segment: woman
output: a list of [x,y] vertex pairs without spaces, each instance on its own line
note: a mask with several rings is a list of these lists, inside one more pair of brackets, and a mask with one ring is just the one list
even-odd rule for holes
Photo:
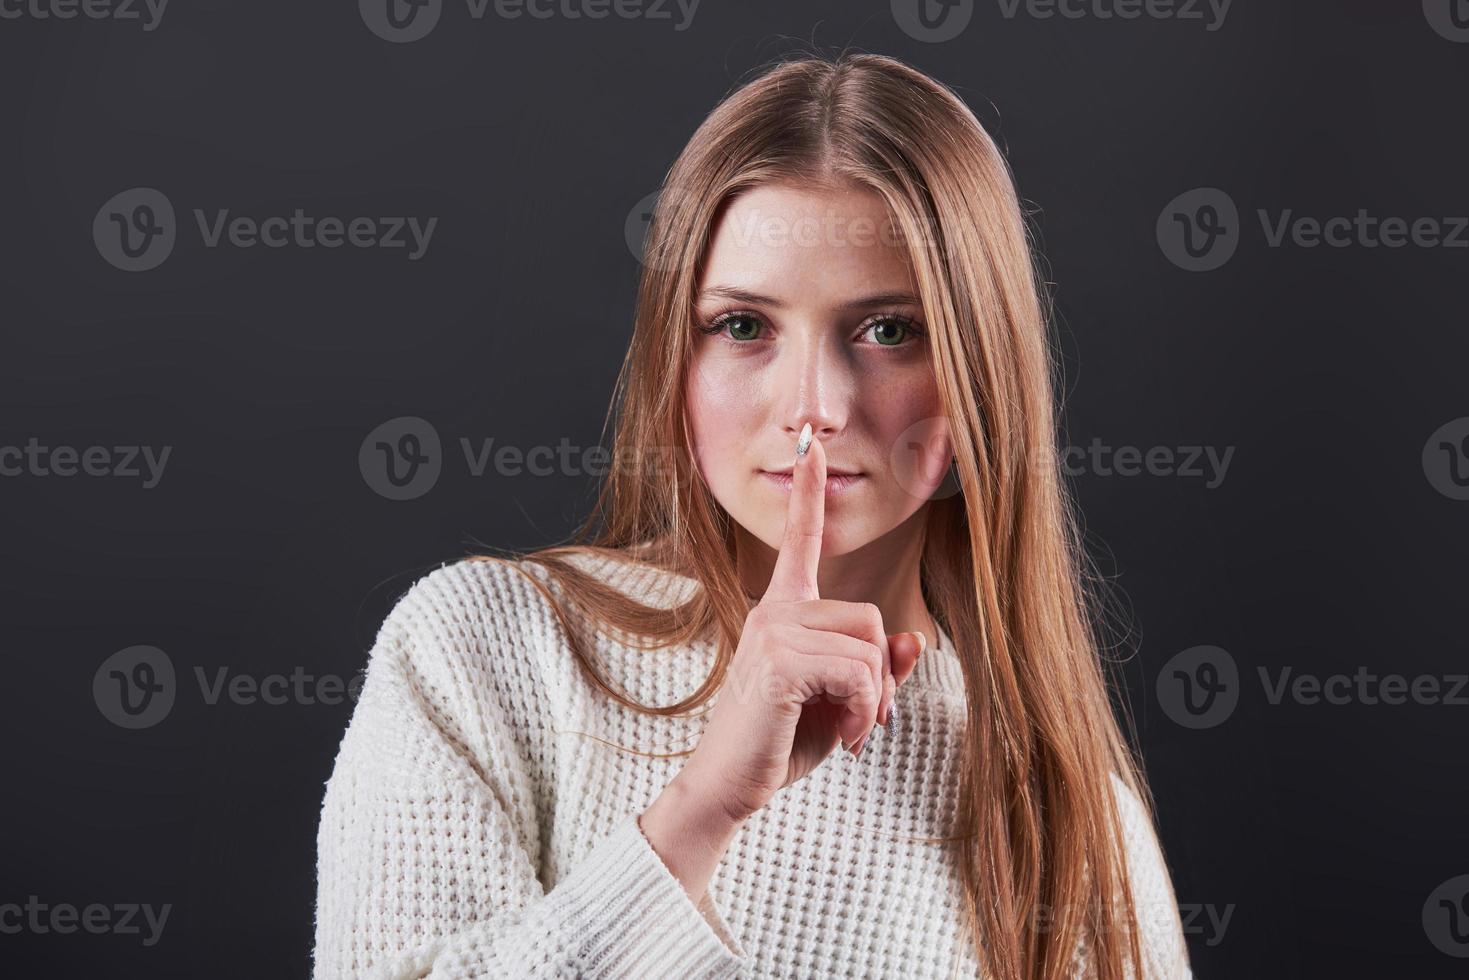
[[461,977],[903,976],[1173,978],[1190,976],[1177,910],[1136,759],[1114,720],[1087,610],[1077,533],[1059,477],[1045,319],[1017,198],[1005,161],[972,114],[949,90],[895,59],[859,55],[785,62],[737,90],[711,113],[670,171],[649,228],[634,334],[620,381],[613,468],[592,515],[572,543],[517,557],[484,556],[443,567],[416,583],[384,622],[323,803],[315,954],[317,976]]

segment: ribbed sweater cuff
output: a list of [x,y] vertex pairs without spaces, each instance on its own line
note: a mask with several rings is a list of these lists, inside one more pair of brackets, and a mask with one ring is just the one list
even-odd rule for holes
[[596,976],[672,976],[715,979],[739,976],[749,957],[735,941],[707,892],[703,903],[696,907],[681,883],[670,872],[639,827],[637,812],[622,818],[553,891],[559,897],[579,907],[576,918],[586,926],[581,952],[589,973]]

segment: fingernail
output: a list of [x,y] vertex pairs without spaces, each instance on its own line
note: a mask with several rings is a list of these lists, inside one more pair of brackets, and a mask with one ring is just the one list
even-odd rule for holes
[[896,700],[889,706],[887,725],[887,730],[890,737],[895,738],[897,733]]
[[920,631],[914,631],[913,634],[916,638],[919,645],[919,650],[918,652],[920,656],[926,651],[926,634]]
[[852,749],[852,755],[858,758],[870,735],[864,735],[859,741],[855,743]]
[[808,421],[803,427],[799,436],[796,448],[796,456],[803,456],[807,453],[812,439],[812,429],[811,425]]

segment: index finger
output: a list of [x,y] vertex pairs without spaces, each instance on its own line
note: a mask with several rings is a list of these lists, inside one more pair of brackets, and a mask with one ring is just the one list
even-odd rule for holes
[[803,428],[797,446],[809,439],[809,447],[805,454],[795,456],[791,490],[782,542],[765,598],[775,601],[800,601],[819,598],[817,576],[823,536],[826,471],[824,450],[807,423]]

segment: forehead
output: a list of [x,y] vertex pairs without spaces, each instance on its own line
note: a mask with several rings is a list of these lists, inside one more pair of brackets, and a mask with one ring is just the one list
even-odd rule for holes
[[848,296],[854,291],[913,290],[915,285],[907,249],[898,234],[885,201],[876,191],[853,183],[834,186],[767,184],[741,194],[724,208],[713,229],[699,288],[715,284],[740,286],[794,302],[816,302]]

